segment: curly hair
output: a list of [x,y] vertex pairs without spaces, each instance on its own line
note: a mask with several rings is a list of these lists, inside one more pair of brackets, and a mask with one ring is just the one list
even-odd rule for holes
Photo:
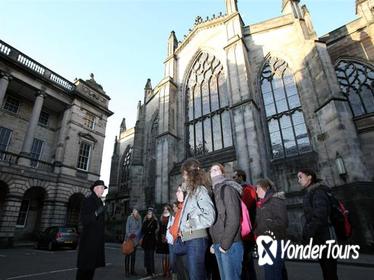
[[194,193],[198,186],[203,186],[207,187],[209,184],[206,173],[201,167],[201,165],[199,161],[193,158],[192,158],[185,160],[181,167],[181,172],[183,177],[184,172],[186,172],[187,178],[186,183],[188,191],[192,193]]

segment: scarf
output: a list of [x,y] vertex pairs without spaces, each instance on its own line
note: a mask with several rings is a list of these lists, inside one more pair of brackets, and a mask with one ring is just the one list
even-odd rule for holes
[[270,190],[267,191],[264,198],[258,200],[256,204],[257,206],[257,208],[262,208],[267,201],[273,197],[274,193],[274,191],[270,189]]
[[211,177],[213,186],[217,186],[216,185],[223,182],[226,178],[225,179],[224,175],[220,174],[222,175],[218,175],[212,178]]

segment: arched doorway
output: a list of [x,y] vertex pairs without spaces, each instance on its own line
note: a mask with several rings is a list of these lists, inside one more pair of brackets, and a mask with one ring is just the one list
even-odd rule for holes
[[68,205],[67,208],[66,221],[66,225],[78,227],[79,221],[79,216],[82,203],[83,199],[84,199],[84,195],[80,193],[74,193],[69,199]]
[[32,187],[26,191],[21,202],[18,216],[16,224],[16,229],[15,233],[17,239],[32,239],[35,233],[40,230],[40,226],[41,216],[43,208],[45,197],[46,199],[46,194],[45,190],[41,187]]

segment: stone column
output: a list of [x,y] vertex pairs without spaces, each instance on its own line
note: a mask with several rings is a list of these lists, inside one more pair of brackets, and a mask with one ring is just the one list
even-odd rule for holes
[[[40,114],[46,94],[44,92],[40,91],[39,92],[35,101],[31,117],[27,130],[23,144],[21,154],[24,155],[29,155],[31,151],[33,141],[36,128],[39,120]],[[21,158],[19,163],[23,165],[28,165],[29,161],[23,158]]]
[[3,75],[0,79],[0,107],[2,107],[3,102],[8,85],[11,78],[11,76],[7,74],[3,74]]
[[55,161],[56,165],[61,165],[63,161],[64,154],[65,142],[66,135],[68,128],[68,124],[70,120],[71,116],[71,106],[70,106],[65,109],[61,123],[61,127],[59,132],[57,146],[55,154]]

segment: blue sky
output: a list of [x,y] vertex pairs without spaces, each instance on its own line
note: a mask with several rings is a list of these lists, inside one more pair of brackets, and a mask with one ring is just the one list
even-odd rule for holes
[[[134,126],[136,119],[136,109],[138,100],[143,101],[144,88],[147,78],[151,78],[153,87],[163,78],[163,63],[166,56],[168,36],[173,29],[179,41],[193,25],[196,16],[206,17],[225,12],[225,0],[79,0],[46,0],[36,1],[0,0],[0,39],[4,41],[71,81],[77,78],[88,79],[90,73],[94,73],[96,81],[101,84],[106,92],[112,99],[109,106],[115,114],[108,121],[101,174],[103,179],[108,183],[110,168],[110,163],[115,135],[117,135],[122,118],[126,118],[128,128]],[[319,37],[355,19],[355,0],[303,0],[300,4],[306,4],[312,16],[313,24]],[[246,25],[260,22],[281,15],[281,0],[239,0],[238,5],[243,19]]]

